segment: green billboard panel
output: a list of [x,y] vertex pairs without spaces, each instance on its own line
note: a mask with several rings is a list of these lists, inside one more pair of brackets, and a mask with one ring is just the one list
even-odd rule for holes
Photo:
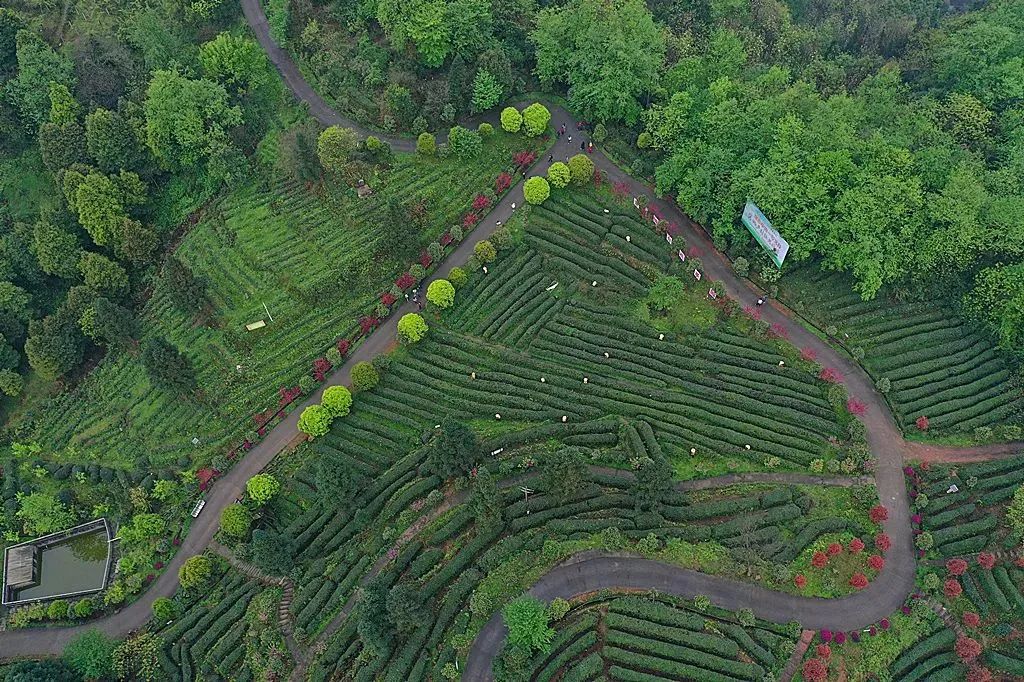
[[754,203],[748,201],[745,206],[741,218],[743,223],[762,247],[766,250],[777,267],[781,267],[789,249],[789,245]]

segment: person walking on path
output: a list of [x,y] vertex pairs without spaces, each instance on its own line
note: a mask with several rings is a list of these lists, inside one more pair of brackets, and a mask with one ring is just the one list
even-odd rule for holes
[[570,134],[568,137],[568,143],[571,143],[572,141],[572,137]]
[[587,150],[589,154],[593,154],[594,146],[592,141],[588,143],[588,150]]
[[553,155],[552,153],[549,157],[548,162],[549,164],[553,162]]
[[581,141],[580,143],[580,147],[581,151],[585,151],[586,149],[586,143],[585,141]]

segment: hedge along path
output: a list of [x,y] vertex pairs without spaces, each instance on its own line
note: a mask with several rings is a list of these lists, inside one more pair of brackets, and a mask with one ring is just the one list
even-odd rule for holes
[[[624,567],[606,573],[607,587],[658,588],[683,595],[696,593],[693,588],[708,587],[701,593],[720,596],[719,605],[751,606],[758,615],[769,620],[775,612],[784,622],[794,618],[808,625],[821,621],[823,628],[872,622],[896,609],[913,588],[915,565],[908,501],[902,475],[902,459],[919,449],[904,442],[873,383],[853,361],[844,357],[793,320],[793,314],[773,300],[762,308],[762,319],[782,326],[794,345],[816,349],[820,361],[841,371],[849,392],[869,406],[864,420],[870,449],[880,458],[874,479],[882,502],[890,511],[882,527],[894,542],[880,577],[861,593],[839,600],[813,600],[781,594],[636,558],[580,556],[548,573],[530,592],[566,597],[601,587],[601,576],[592,573],[608,560]],[[80,626],[0,632],[0,660],[60,655],[69,641],[93,628],[118,639],[148,624],[154,599],[172,596],[178,588],[177,571],[186,559],[207,550],[218,529],[220,511],[241,496],[248,478],[264,469],[298,435],[297,422],[303,408],[320,402],[323,388],[344,384],[352,366],[387,351],[397,337],[397,322],[404,313],[415,312],[415,305],[404,303],[327,378],[326,382],[229,470],[210,491],[204,513],[194,521],[178,552],[146,592],[133,603],[110,616]],[[340,116],[310,87],[291,58],[271,40],[267,20],[259,0],[242,0],[243,13],[255,36],[295,97],[309,106],[310,114],[324,125],[345,125],[363,136],[374,134],[400,151],[413,151],[415,141],[377,133]],[[727,259],[715,249],[709,237],[673,204],[653,197],[648,204],[685,229],[687,242],[704,251],[704,276],[724,283],[727,293],[739,301],[755,300],[760,292],[735,275]],[[495,220],[505,222],[512,214],[512,203],[523,203],[521,183],[496,204],[486,219],[443,262],[437,273],[465,262],[471,254],[474,241],[488,237],[496,229]],[[499,616],[494,617],[475,642],[463,679],[489,679],[491,662],[503,644],[505,632]],[[597,151],[590,157],[611,182],[622,182],[634,196],[654,194]],[[937,456],[968,458],[1006,452],[1011,446],[971,448],[929,448]],[[551,105],[552,126],[573,126],[576,120],[563,108]],[[573,154],[573,147],[563,140],[556,145],[555,155]],[[579,574],[575,592],[570,572]],[[437,274],[420,284],[428,286]]]

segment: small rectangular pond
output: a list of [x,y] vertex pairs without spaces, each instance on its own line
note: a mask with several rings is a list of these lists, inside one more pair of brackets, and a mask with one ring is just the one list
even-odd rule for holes
[[14,586],[9,583],[11,576],[5,576],[6,603],[55,598],[59,596],[99,591],[105,587],[109,565],[109,537],[107,525],[102,522],[98,524],[88,524],[79,531],[75,529],[37,540],[30,543],[36,548],[34,576],[34,584]]

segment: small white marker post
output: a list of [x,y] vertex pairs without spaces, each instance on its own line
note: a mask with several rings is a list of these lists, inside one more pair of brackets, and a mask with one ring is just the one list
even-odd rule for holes
[[[521,486],[520,489],[524,494],[524,501],[528,506],[528,496],[534,492],[534,490],[529,488],[525,486]],[[529,515],[531,509],[527,508],[526,514]]]
[[268,317],[272,323],[274,320],[271,314],[270,313],[266,303],[264,301],[263,304]]

